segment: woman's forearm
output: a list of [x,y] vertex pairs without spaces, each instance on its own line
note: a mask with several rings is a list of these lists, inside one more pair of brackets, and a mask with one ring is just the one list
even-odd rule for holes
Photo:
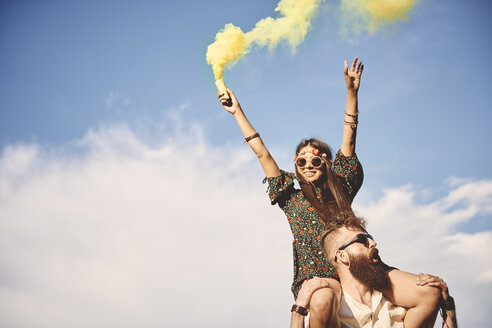
[[219,100],[226,111],[233,115],[245,138],[245,142],[249,144],[257,156],[264,171],[267,177],[275,177],[280,175],[280,171],[276,163],[263,143],[259,135],[248,120],[245,115],[233,91],[228,89],[228,96],[224,93],[219,93],[218,96]]
[[[275,177],[280,175],[280,170],[277,165],[275,161],[264,144],[261,138],[259,136],[252,139],[247,142],[250,146],[258,158],[263,169],[267,177]],[[242,109],[236,111],[233,115],[245,138],[251,137],[257,132],[247,118]]]
[[343,137],[342,145],[341,150],[344,156],[351,156],[355,153],[356,137],[357,128],[358,120],[358,98],[357,91],[349,90],[347,92],[347,101],[345,111]]

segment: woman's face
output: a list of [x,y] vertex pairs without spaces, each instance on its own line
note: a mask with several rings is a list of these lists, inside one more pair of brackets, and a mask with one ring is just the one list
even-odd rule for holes
[[310,145],[308,145],[300,149],[299,153],[297,154],[297,158],[301,157],[305,159],[306,161],[305,165],[301,167],[296,164],[298,173],[301,179],[305,181],[314,183],[322,177],[323,173],[323,167],[326,165],[322,161],[322,165],[318,167],[313,166],[312,160],[316,157],[321,157],[321,153],[318,155],[313,154],[313,150],[316,149]]

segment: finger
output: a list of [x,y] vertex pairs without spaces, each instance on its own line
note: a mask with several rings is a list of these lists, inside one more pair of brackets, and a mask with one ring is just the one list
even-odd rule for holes
[[439,278],[437,277],[432,275],[426,274],[420,274],[418,278],[417,279],[418,281],[431,280],[435,280]]
[[359,78],[361,76],[364,68],[364,65],[361,65],[360,71],[359,74]]
[[234,102],[237,102],[237,99],[233,91],[229,89],[227,89],[230,97],[232,98]]
[[422,277],[438,277],[430,274],[428,274],[424,273],[420,273],[418,274],[419,278]]
[[354,71],[355,69],[358,57],[356,56],[354,59],[354,60],[351,67],[351,71]]
[[344,74],[347,75],[348,73],[348,64],[346,60],[344,62]]
[[430,282],[424,285],[434,287],[438,288],[441,288],[441,284],[438,282]]
[[416,279],[421,279],[426,277],[430,277],[433,275],[423,273],[419,273],[418,276],[419,277]]
[[328,284],[325,280],[318,277],[314,277],[305,281],[313,287],[317,287],[319,288],[323,287]]
[[425,278],[420,280],[417,284],[420,285],[425,285],[432,282],[438,282],[440,281],[432,277],[428,277],[430,278]]
[[313,292],[319,289],[326,288],[330,288],[329,284],[326,281],[320,280],[317,281],[312,283],[309,286],[312,292]]
[[361,64],[362,66],[362,61],[359,61],[357,65],[356,72],[358,74],[360,70]]
[[222,95],[219,99],[220,102],[223,103],[229,101],[230,98],[225,95]]
[[435,283],[439,285],[441,285],[445,282],[443,280],[438,277],[432,276],[427,278],[421,279],[421,281],[417,284],[422,286],[427,285],[433,283]]
[[319,288],[318,286],[322,285],[323,281],[322,279],[318,278],[313,278],[309,280],[309,284],[313,287],[317,287]]

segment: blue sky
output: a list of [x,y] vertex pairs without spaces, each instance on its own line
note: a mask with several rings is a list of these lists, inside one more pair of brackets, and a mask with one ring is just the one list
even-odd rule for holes
[[[63,247],[73,251],[71,258],[87,245],[63,241],[82,225],[83,236],[92,236],[99,224],[83,223],[87,217],[103,219],[109,230],[117,222],[100,213],[127,214],[146,207],[148,234],[154,223],[164,230],[171,229],[165,218],[178,216],[201,227],[196,213],[179,213],[180,196],[170,194],[161,202],[145,202],[168,189],[148,188],[136,177],[142,173],[151,186],[158,177],[186,193],[192,188],[202,192],[217,187],[200,207],[205,213],[219,213],[215,223],[225,224],[209,246],[212,251],[230,247],[236,237],[223,237],[236,228],[226,220],[227,212],[221,202],[250,207],[256,217],[278,216],[278,225],[280,241],[271,242],[271,233],[252,235],[273,252],[261,260],[252,254],[245,260],[252,268],[274,256],[282,257],[285,268],[271,276],[282,280],[278,290],[262,281],[241,292],[252,294],[241,302],[250,307],[255,295],[254,286],[268,293],[274,310],[261,312],[262,319],[274,326],[286,326],[289,302],[290,258],[289,231],[279,211],[266,205],[262,174],[250,150],[242,146],[242,135],[231,117],[218,105],[212,71],[205,61],[206,46],[213,42],[215,33],[228,22],[249,31],[259,19],[274,15],[275,1],[256,0],[173,1],[2,1],[0,5],[0,80],[1,220],[5,233],[20,237],[2,245],[3,249],[37,250],[56,263],[74,264],[53,256]],[[492,141],[490,93],[492,70],[489,64],[492,3],[486,1],[422,0],[412,9],[408,22],[398,22],[375,34],[341,35],[338,1],[325,1],[306,38],[294,54],[286,47],[251,52],[224,75],[227,86],[235,91],[244,110],[281,166],[290,170],[295,145],[304,137],[317,136],[336,148],[340,146],[345,95],[342,63],[358,54],[365,66],[359,97],[360,121],[356,151],[365,168],[365,183],[354,204],[373,224],[379,235],[390,234],[383,221],[395,216],[408,233],[386,242],[405,240],[413,247],[422,230],[442,232],[421,237],[428,247],[443,247],[451,253],[441,268],[430,260],[440,254],[415,254],[397,266],[417,271],[431,271],[450,278],[463,302],[477,290],[489,289],[492,282],[492,257],[485,252],[484,267],[477,267],[477,280],[467,284],[462,282],[466,270],[455,276],[447,272],[455,270],[452,245],[435,244],[433,239],[467,245],[474,251],[492,239],[491,180]],[[1,264],[5,279],[1,300],[11,304],[11,314],[28,303],[34,307],[46,294],[33,292],[49,288],[53,282],[30,276],[29,256],[17,261],[5,255]],[[459,313],[465,326],[485,327],[485,319]],[[125,236],[131,236],[133,217],[129,215],[119,227]],[[33,286],[30,296],[15,294],[17,285]],[[102,262],[91,257],[84,253],[96,276]],[[64,217],[72,217],[71,225],[50,231]],[[24,327],[27,323],[9,316],[10,327]],[[119,212],[114,207],[134,199],[136,204]],[[59,243],[43,252],[41,246],[54,237]],[[110,188],[131,187],[132,193],[122,195]],[[109,297],[105,306],[116,311],[119,304]],[[228,326],[227,318],[218,324],[210,317],[209,326]],[[159,222],[163,205],[173,209]],[[25,227],[41,228],[39,234],[26,232]],[[210,269],[204,277],[223,277]],[[477,302],[489,303],[491,296],[483,295]],[[258,191],[258,200],[250,196],[250,187]],[[235,180],[214,184],[210,178]],[[144,311],[134,316],[135,321],[150,314]],[[240,313],[239,308],[230,308],[231,318]],[[156,292],[148,301],[153,303],[162,295]],[[254,321],[245,316],[245,326],[254,326]],[[168,172],[160,174],[154,159]],[[56,197],[67,197],[66,205],[61,205]],[[388,244],[387,254],[399,259]],[[98,285],[87,280],[88,291]],[[236,276],[237,272],[231,269],[226,278]],[[101,319],[97,325],[114,324]],[[245,270],[239,261],[233,268]],[[424,257],[416,268],[416,257]],[[135,254],[145,253],[138,245]],[[155,235],[155,246],[159,248],[159,238]],[[59,304],[49,308],[54,314]]]
[[[486,165],[470,166],[468,157],[479,163],[488,162],[491,153],[486,144],[491,136],[486,124],[491,115],[485,94],[489,88],[486,78],[491,72],[485,60],[492,47],[488,41],[490,4],[485,1],[462,2],[423,1],[415,7],[408,22],[395,25],[375,35],[360,35],[351,43],[341,36],[335,3],[328,1],[322,5],[322,10],[306,40],[294,56],[284,47],[273,52],[261,51],[250,54],[225,75],[228,85],[237,91],[243,105],[270,145],[291,146],[303,137],[315,134],[327,140],[336,148],[340,142],[339,126],[335,124],[344,105],[344,87],[339,78],[343,60],[358,54],[367,66],[360,94],[362,118],[358,150],[363,160],[377,167],[389,166],[391,171],[369,172],[368,179],[396,184],[409,182],[436,186],[450,175],[480,178],[488,177],[490,172]],[[7,1],[2,3],[1,102],[0,145],[35,140],[40,143],[59,144],[82,136],[88,128],[115,121],[131,122],[142,116],[156,121],[167,108],[186,102],[201,107],[193,114],[197,119],[221,127],[210,131],[210,138],[217,143],[225,142],[236,127],[216,109],[211,71],[204,60],[205,49],[219,29],[230,21],[248,31],[260,18],[274,14],[275,1],[243,2],[147,1],[137,4],[131,1],[49,1],[43,2]],[[308,110],[316,119],[300,119],[293,132],[285,133],[281,126],[295,127],[288,119]],[[128,105],[116,102],[109,108],[104,101],[111,92],[130,100]],[[229,8],[226,15],[216,8]]]

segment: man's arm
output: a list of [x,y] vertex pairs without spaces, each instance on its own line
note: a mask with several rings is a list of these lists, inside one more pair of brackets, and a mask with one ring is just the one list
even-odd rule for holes
[[[293,307],[291,318],[291,323],[290,328],[304,328],[304,324],[305,314],[300,314],[305,311],[302,309],[308,309],[311,298],[315,291],[322,288],[329,288],[329,284],[327,283],[325,279],[321,279],[315,276],[314,278],[306,280],[302,285],[295,303]],[[301,308],[298,310],[294,310],[296,306]]]
[[432,275],[420,273],[417,283],[418,284],[423,286],[426,285],[438,288],[441,290],[441,299],[440,303],[441,313],[443,320],[443,327],[452,328],[457,328],[456,310],[454,301],[453,297],[450,296],[448,287],[445,281],[441,278]]

